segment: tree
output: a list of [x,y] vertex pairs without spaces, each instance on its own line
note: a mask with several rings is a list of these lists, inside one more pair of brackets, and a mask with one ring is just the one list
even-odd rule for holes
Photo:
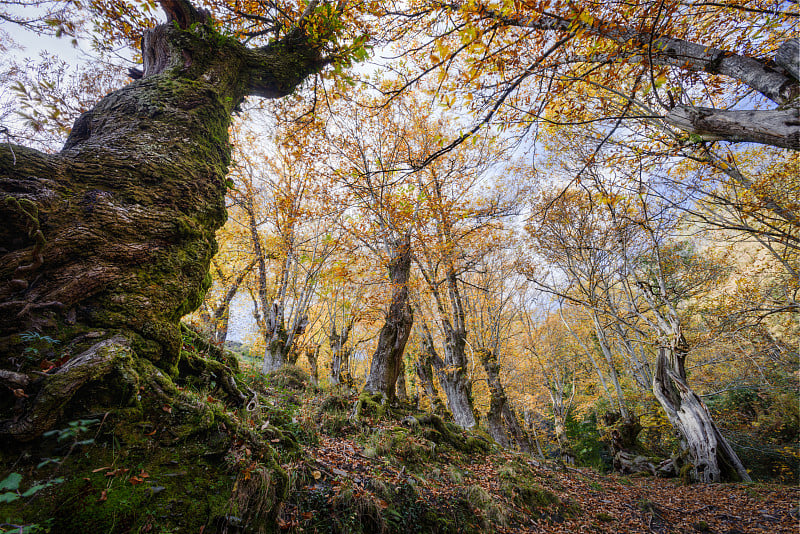
[[415,200],[412,191],[407,187],[410,180],[409,174],[398,171],[404,163],[414,158],[408,143],[407,125],[400,121],[396,109],[388,108],[363,112],[360,107],[345,103],[350,108],[327,126],[325,142],[330,149],[329,165],[331,173],[346,192],[355,215],[345,222],[350,234],[376,257],[386,269],[386,285],[391,295],[384,323],[379,333],[364,391],[382,397],[384,401],[395,401],[396,383],[401,370],[402,358],[414,320],[409,298],[409,283],[413,255],[411,236]]
[[[617,226],[625,264],[624,284],[628,291],[638,293],[642,305],[634,307],[632,311],[652,328],[658,337],[658,352],[652,382],[653,393],[673,425],[681,434],[689,451],[693,467],[694,478],[707,482],[736,479],[749,481],[750,477],[734,450],[719,430],[708,408],[689,384],[685,365],[690,348],[684,334],[685,322],[678,304],[700,288],[715,278],[713,269],[704,269],[697,257],[681,243],[670,243],[664,236],[663,219],[653,215],[653,206],[648,206],[644,196],[640,200],[636,215],[627,213],[643,231],[638,237]],[[608,208],[616,224],[621,224],[619,216],[630,208],[617,207],[609,203]],[[701,276],[691,276],[696,268]]]
[[354,347],[350,340],[352,331],[362,312],[364,295],[364,285],[357,285],[356,281],[344,278],[351,276],[352,262],[351,257],[351,265],[345,265],[344,260],[334,267],[329,275],[330,280],[329,284],[330,288],[324,293],[326,313],[325,329],[331,353],[330,370],[330,385],[336,385],[343,383],[348,386],[352,386],[354,381],[350,371],[350,356]]
[[506,448],[513,448],[532,454],[533,448],[530,438],[523,429],[512,403],[507,394],[504,380],[508,379],[507,373],[501,380],[501,362],[511,360],[507,356],[512,351],[510,341],[520,310],[514,307],[513,297],[525,291],[523,280],[513,272],[513,263],[508,256],[508,250],[499,249],[481,261],[465,280],[466,292],[465,298],[471,344],[476,357],[480,360],[486,374],[490,398],[486,417],[489,433],[497,443]]
[[[253,143],[243,142],[236,150],[237,165],[230,176],[240,185],[240,189],[230,193],[245,214],[243,225],[249,229],[250,243],[257,265],[258,285],[258,304],[263,323],[264,351],[262,373],[276,371],[285,365],[295,349],[296,342],[309,325],[309,310],[320,273],[337,245],[329,215],[322,207],[323,201],[316,193],[325,187],[313,170],[313,160],[304,157],[292,148],[290,140],[278,138],[276,149],[270,158],[261,154]],[[269,284],[268,259],[278,264],[273,284]],[[265,248],[264,227],[270,227],[271,245]]]
[[395,23],[386,25],[385,38],[401,40],[423,33],[431,37],[410,48],[403,56],[413,67],[402,71],[389,95],[393,96],[428,76],[439,79],[436,97],[447,105],[463,101],[468,104],[459,106],[477,116],[475,126],[431,154],[424,164],[464,141],[488,124],[526,128],[540,121],[558,125],[599,123],[607,128],[606,139],[621,126],[670,145],[708,141],[750,142],[800,149],[798,65],[800,42],[794,34],[798,14],[767,2],[711,4],[704,2],[651,2],[633,5],[611,5],[594,2],[431,2],[420,0],[396,15]]
[[[593,340],[606,363],[605,367],[614,392],[613,399],[623,420],[630,422],[631,418],[625,399],[604,316],[612,307],[610,316],[617,317],[614,313],[613,288],[621,261],[619,255],[615,253],[616,245],[613,234],[609,232],[600,212],[594,205],[591,197],[573,189],[543,193],[533,209],[537,216],[529,221],[527,230],[535,251],[544,261],[545,265],[533,270],[526,268],[530,280],[541,290],[556,296],[561,300],[578,305],[586,311],[594,331]],[[584,350],[591,359],[605,390],[605,378],[593,355],[593,348],[584,345]]]
[[564,325],[559,324],[553,314],[548,314],[545,319],[538,324],[534,323],[533,310],[525,309],[519,317],[524,339],[524,348],[532,355],[539,370],[550,401],[553,418],[553,426],[556,440],[560,450],[560,456],[563,462],[570,465],[575,463],[575,454],[571,447],[566,428],[567,418],[573,408],[576,392],[576,382],[578,371],[576,363],[577,356],[567,337],[562,329]]
[[305,79],[336,60],[342,49],[333,46],[326,22],[339,15],[334,11],[315,12],[315,2],[270,44],[251,49],[217,29],[211,16],[182,0],[160,0],[169,22],[146,31],[142,42],[143,70],[132,73],[138,80],[106,97],[77,120],[60,153],[51,156],[18,145],[0,145],[0,187],[3,197],[0,213],[9,222],[0,232],[4,248],[0,258],[0,352],[3,369],[10,369],[9,359],[21,351],[21,332],[47,328],[73,356],[69,362],[37,383],[21,416],[0,422],[0,434],[23,441],[37,437],[54,423],[63,408],[83,385],[107,377],[113,369],[127,369],[117,376],[155,381],[158,367],[169,375],[175,375],[181,347],[180,317],[198,307],[209,284],[208,264],[216,248],[214,232],[225,220],[226,175],[230,157],[228,130],[231,114],[248,94],[275,99],[291,93]]

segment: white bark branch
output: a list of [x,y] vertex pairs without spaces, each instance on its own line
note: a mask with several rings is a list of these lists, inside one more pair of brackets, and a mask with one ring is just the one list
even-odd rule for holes
[[667,123],[700,138],[705,141],[723,140],[733,142],[750,142],[771,145],[800,151],[800,108],[772,110],[720,110],[709,108],[677,105],[663,118]]

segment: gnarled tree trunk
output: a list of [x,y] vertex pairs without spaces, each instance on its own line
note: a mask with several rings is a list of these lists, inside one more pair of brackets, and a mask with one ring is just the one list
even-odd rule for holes
[[315,387],[319,385],[318,360],[320,348],[320,344],[314,344],[305,348],[305,354],[311,371],[310,374],[311,384]]
[[515,413],[509,402],[499,376],[500,368],[496,354],[486,349],[481,349],[476,352],[487,374],[490,396],[490,407],[487,414],[488,430],[493,439],[504,448],[514,447],[523,452],[531,453],[533,448],[527,433],[523,430]]
[[410,235],[406,234],[395,241],[392,247],[389,268],[389,273],[392,290],[392,299],[385,323],[380,332],[377,346],[372,358],[369,374],[363,390],[373,394],[384,394],[389,401],[394,400],[396,383],[400,370],[401,359],[413,324],[413,313],[409,302],[408,283],[411,266],[411,254]]
[[354,323],[352,320],[343,325],[341,331],[337,332],[334,324],[328,338],[331,351],[330,378],[330,384],[335,385],[343,383],[350,387],[353,383],[353,380],[350,374],[349,367],[349,360],[351,349],[345,345],[349,338],[349,334]]
[[420,354],[419,359],[414,366],[416,374],[423,388],[423,391],[430,400],[433,413],[440,415],[444,414],[446,410],[433,381],[433,373],[430,353],[426,352]]
[[665,411],[671,423],[680,433],[690,454],[690,458],[693,464],[694,479],[704,482],[717,482],[739,478],[743,481],[751,480],[746,470],[738,457],[717,427],[706,406],[700,398],[687,383],[684,364],[686,355],[685,342],[671,347],[660,347],[656,363],[656,368],[653,379],[653,393]]
[[225,221],[225,177],[230,159],[228,132],[231,113],[248,93],[272,98],[284,96],[326,63],[299,28],[267,47],[251,49],[216,32],[203,14],[181,0],[162,1],[170,21],[147,32],[143,40],[144,71],[135,73],[140,79],[108,95],[76,121],[61,153],[50,155],[19,146],[0,145],[0,286],[0,367],[24,374],[38,368],[38,362],[22,362],[18,359],[25,345],[19,334],[29,331],[45,331],[58,342],[61,353],[76,360],[37,380],[16,417],[0,423],[0,438],[32,439],[47,430],[76,390],[103,377],[119,362],[143,361],[175,376],[181,348],[180,318],[198,307],[210,283],[209,262],[217,248],[214,233]]
[[407,389],[405,373],[405,365],[402,355],[400,361],[400,367],[396,383],[396,396],[398,400],[404,402],[408,402],[409,399]]
[[448,334],[445,344],[445,359],[441,358],[436,351],[430,331],[424,322],[420,322],[422,334],[422,344],[426,353],[430,356],[430,360],[436,370],[440,385],[444,392],[448,407],[453,417],[454,422],[462,428],[469,429],[474,427],[477,423],[473,408],[471,385],[467,376],[465,348],[466,334],[463,330],[455,330],[450,326],[449,322],[443,321],[443,327]]

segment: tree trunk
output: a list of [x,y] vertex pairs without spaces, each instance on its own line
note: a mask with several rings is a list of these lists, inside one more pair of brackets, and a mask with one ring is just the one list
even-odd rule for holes
[[352,350],[342,345],[347,341],[338,336],[329,336],[332,352],[330,372],[330,381],[333,386],[342,383],[348,386],[352,385],[353,380],[349,372],[349,358]]
[[444,345],[445,359],[441,358],[436,351],[431,333],[424,321],[420,322],[422,333],[422,342],[425,352],[430,356],[430,360],[437,373],[440,385],[444,392],[448,407],[456,424],[465,429],[473,428],[477,423],[474,412],[472,398],[471,384],[468,380],[466,371],[465,338],[465,332],[453,329],[448,320],[442,320],[442,326],[447,335]]
[[[226,342],[229,327],[230,311],[231,303],[238,291],[243,281],[249,274],[255,264],[254,260],[238,274],[233,282],[209,318],[211,325],[211,336],[215,343],[222,345]],[[221,274],[218,268],[217,269],[218,274]]]
[[430,399],[432,412],[439,415],[445,414],[446,410],[444,405],[433,381],[433,373],[430,353],[425,352],[420,355],[419,359],[415,364],[415,371],[418,378],[422,385],[423,391]]
[[656,363],[656,368],[653,379],[653,393],[665,411],[671,423],[680,433],[688,449],[693,466],[693,479],[708,483],[740,479],[745,482],[751,480],[742,463],[725,438],[721,435],[706,406],[697,394],[687,384],[684,364],[686,353],[682,343],[674,347],[660,347]]
[[308,324],[307,316],[300,317],[287,332],[284,326],[284,320],[281,303],[275,302],[272,306],[266,321],[268,339],[261,370],[263,374],[277,371],[287,364],[296,362],[297,356],[290,362],[290,354],[294,348],[294,341],[303,334]]
[[629,415],[624,397],[624,393],[622,389],[609,343],[603,327],[600,322],[597,311],[593,309],[592,312],[593,323],[595,328],[597,342],[606,361],[609,369],[609,377],[611,380],[615,391],[618,410],[624,419],[629,419]]
[[552,405],[554,421],[554,431],[560,452],[560,456],[563,462],[568,465],[574,465],[576,457],[572,450],[566,430],[566,423],[567,413],[563,406],[558,406],[554,404]]
[[475,427],[477,423],[473,409],[471,385],[462,370],[457,369],[449,372],[443,369],[436,369],[439,376],[440,384],[445,393],[448,403],[449,409],[453,416],[453,421],[462,428],[469,429]]
[[402,356],[400,359],[400,368],[397,379],[396,384],[396,396],[398,400],[404,402],[408,402],[409,398],[408,396],[407,389],[405,373],[405,364]]
[[343,383],[349,387],[353,385],[354,381],[349,371],[349,357],[352,350],[345,346],[349,338],[350,331],[355,323],[354,316],[351,320],[347,321],[342,325],[341,330],[337,332],[335,320],[333,323],[328,338],[331,351],[330,378],[331,385],[336,385]]
[[396,383],[405,346],[413,324],[413,314],[409,302],[408,283],[411,265],[411,256],[410,235],[406,234],[393,244],[389,268],[389,273],[392,290],[392,299],[385,323],[380,332],[377,346],[372,358],[369,374],[363,390],[373,394],[384,394],[389,401],[394,401]]
[[487,417],[489,432],[493,439],[504,448],[514,447],[523,452],[532,453],[532,445],[529,438],[519,423],[518,419],[509,402],[499,376],[500,367],[496,355],[489,350],[481,349],[476,352],[487,374],[490,396],[490,407]]
[[[144,77],[109,95],[77,119],[61,153],[50,155],[19,146],[0,144],[0,247],[0,367],[26,373],[38,369],[39,362],[18,362],[25,345],[19,334],[29,331],[45,331],[56,340],[64,354],[88,354],[78,363],[62,368],[76,378],[72,384],[87,384],[106,375],[109,362],[123,361],[115,355],[124,353],[135,360],[151,362],[169,375],[176,375],[181,346],[180,318],[198,307],[210,283],[209,262],[217,248],[214,233],[225,221],[225,177],[230,159],[228,132],[231,113],[247,94],[282,97],[326,63],[299,29],[266,48],[248,49],[233,39],[223,38],[207,23],[207,16],[176,2],[163,2],[170,21],[147,32],[143,41]],[[18,424],[0,423],[0,434],[30,440],[50,427],[74,389],[66,388],[59,400],[52,395],[65,378],[58,371],[41,378],[17,420],[26,422],[22,432]]]
[[312,385],[316,387],[319,386],[318,359],[320,348],[319,343],[307,348],[305,350],[306,357],[308,361],[311,372],[311,381]]

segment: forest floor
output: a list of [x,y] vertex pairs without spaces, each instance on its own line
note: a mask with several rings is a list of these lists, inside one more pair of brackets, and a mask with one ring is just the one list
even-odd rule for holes
[[[161,400],[140,415],[103,415],[92,420],[75,419],[53,435],[21,449],[0,446],[0,532],[70,534],[78,532],[175,534],[294,533],[362,534],[569,533],[797,533],[800,529],[800,487],[763,483],[683,485],[680,480],[603,474],[501,449],[481,430],[466,433],[451,424],[407,406],[385,407],[344,388],[320,389],[309,385],[307,374],[294,367],[265,378],[246,368],[239,376],[253,396],[247,407],[224,402],[224,394],[210,376],[180,386],[180,395],[167,404]],[[253,447],[258,441],[270,450],[257,453]]]
[[[322,438],[318,446],[307,448],[307,457],[320,469],[320,480],[304,489],[341,488],[353,487],[367,495],[371,488],[370,480],[378,478],[397,487],[408,484],[416,487],[417,499],[434,506],[443,501],[454,501],[478,486],[488,494],[494,502],[477,502],[473,512],[482,519],[485,530],[501,533],[541,532],[546,533],[610,532],[617,533],[797,533],[800,529],[800,488],[765,484],[683,484],[677,479],[601,474],[589,468],[563,468],[552,462],[542,462],[512,453],[497,451],[487,454],[444,456],[427,468],[417,469],[416,473],[406,470],[402,461],[391,457],[368,457],[358,440],[339,436]],[[532,517],[526,523],[513,518],[528,515],[502,489],[502,469],[521,461],[528,464],[534,481],[557,497],[558,501],[541,507],[540,517]],[[282,528],[289,530],[302,530],[303,519],[298,507],[288,505],[281,516]],[[391,432],[392,425],[379,425],[376,431]]]
[[[459,451],[445,444],[435,445],[401,420],[387,416],[354,422],[351,409],[326,411],[333,404],[345,409],[355,396],[307,398],[295,415],[300,425],[314,426],[319,435],[317,444],[304,446],[305,454],[301,462],[312,475],[285,505],[279,518],[280,529],[293,532],[462,532],[466,531],[508,533],[536,532],[547,533],[609,532],[618,533],[797,533],[800,529],[800,487],[757,483],[739,484],[684,484],[678,479],[602,474],[590,468],[575,468],[500,449],[494,444],[487,450]],[[436,510],[438,517],[433,521],[423,510]],[[413,522],[414,508],[418,506],[420,519]]]

